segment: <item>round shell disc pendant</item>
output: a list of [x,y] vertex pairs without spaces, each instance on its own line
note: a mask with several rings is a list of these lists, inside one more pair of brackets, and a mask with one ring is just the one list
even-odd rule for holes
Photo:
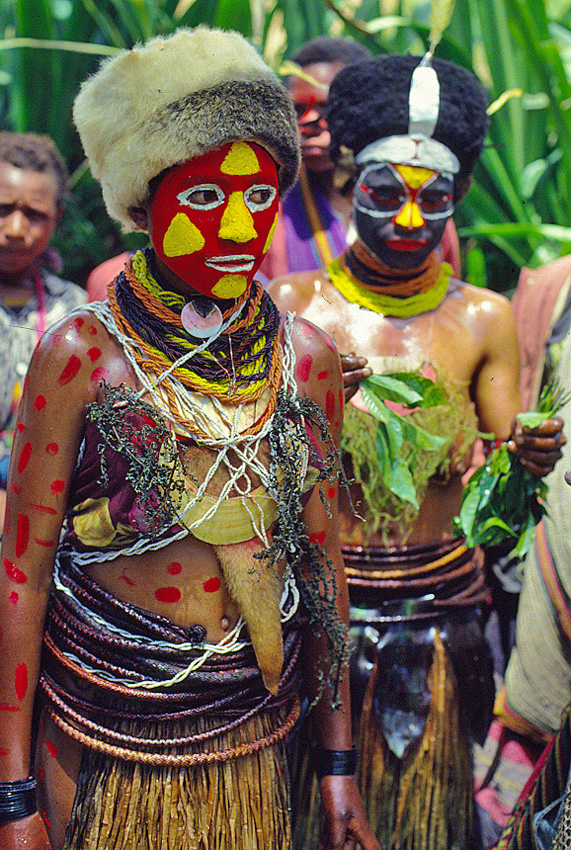
[[217,305],[208,298],[196,298],[189,301],[182,309],[180,316],[182,324],[186,331],[192,336],[196,338],[205,339],[216,333],[220,328],[223,321],[223,317],[221,312]]

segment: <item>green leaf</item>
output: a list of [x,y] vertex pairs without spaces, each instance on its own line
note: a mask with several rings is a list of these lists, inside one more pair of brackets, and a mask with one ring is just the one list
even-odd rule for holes
[[406,382],[390,376],[373,374],[362,382],[361,389],[364,387],[383,401],[388,400],[408,406],[416,405],[422,398],[421,394],[408,386]]

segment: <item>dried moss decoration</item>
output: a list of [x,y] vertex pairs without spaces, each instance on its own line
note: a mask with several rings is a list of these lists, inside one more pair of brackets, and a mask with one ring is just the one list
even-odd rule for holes
[[114,387],[104,384],[103,389],[103,401],[90,404],[87,408],[87,420],[97,426],[102,441],[97,447],[101,461],[101,478],[97,483],[105,487],[109,481],[106,448],[128,461],[128,470],[125,477],[135,492],[137,505],[145,519],[144,527],[133,518],[133,523],[142,537],[150,539],[158,539],[178,521],[176,505],[184,492],[184,479],[179,473],[180,461],[176,445],[165,421],[156,408],[141,400],[132,389],[124,385]]
[[[301,494],[299,470],[304,448],[310,450],[309,462],[319,469],[317,483],[322,501],[330,516],[330,508],[322,486],[325,481],[333,484],[339,477],[341,468],[339,454],[330,435],[328,424],[319,406],[310,399],[291,396],[280,389],[269,440],[271,456],[270,468],[271,488],[278,496],[278,516],[271,545],[260,554],[267,568],[276,570],[284,555],[290,568],[297,578],[301,596],[311,623],[324,629],[329,641],[333,659],[328,676],[322,678],[314,704],[325,689],[329,688],[332,695],[331,708],[336,709],[341,707],[338,691],[339,684],[345,674],[349,651],[348,630],[337,612],[337,590],[332,575],[332,565],[324,549],[318,542],[310,541],[302,517]],[[316,451],[306,431],[306,420],[327,447],[327,455],[323,458],[316,456]],[[281,483],[275,473],[279,468]]]
[[[428,381],[439,391],[425,407],[420,400],[412,404],[413,410],[402,416],[390,411],[391,421],[401,420],[402,426],[398,450],[392,455],[394,442],[391,438],[380,440],[379,430],[384,423],[369,413],[348,404],[345,411],[340,453],[351,460],[351,474],[360,486],[363,494],[364,524],[366,534],[371,535],[391,524],[397,523],[404,537],[418,515],[430,479],[435,476],[446,482],[455,459],[460,460],[473,443],[478,433],[476,416],[462,388],[448,379],[436,375],[436,381]],[[403,495],[385,475],[383,467],[395,468],[395,460],[410,472],[413,488],[412,494]],[[414,383],[427,381],[420,370],[412,374]],[[405,375],[398,373],[395,377],[402,379]],[[434,438],[428,442],[425,437]]]

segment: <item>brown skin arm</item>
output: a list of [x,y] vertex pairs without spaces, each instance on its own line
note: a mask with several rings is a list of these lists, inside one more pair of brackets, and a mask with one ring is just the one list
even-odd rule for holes
[[[316,401],[329,421],[333,438],[338,441],[342,422],[343,392],[339,358],[330,339],[308,322],[297,319],[292,337],[296,351],[298,388],[300,393]],[[363,805],[353,776],[324,776],[319,783],[322,801],[323,825],[318,850],[353,850],[358,841],[365,850],[381,850],[367,823]],[[323,503],[318,489],[313,493],[302,515],[310,538],[320,542],[329,561],[328,576],[335,589],[337,613],[348,628],[349,614],[349,600],[338,536],[338,481],[323,481],[323,490],[329,511]],[[313,717],[320,746],[326,749],[347,750],[352,748],[348,666],[348,657],[344,661],[343,677],[339,687],[340,707],[332,710],[332,692],[325,688],[313,710]],[[303,650],[303,662],[310,696],[318,694],[322,674],[327,675],[332,663],[331,650],[326,634],[317,624],[311,624],[307,630]],[[324,456],[328,450],[324,445]]]
[[[8,487],[8,505],[1,552],[0,599],[0,782],[26,778],[30,774],[31,750],[31,723],[34,697],[39,675],[43,629],[57,544],[63,519],[69,486],[83,430],[85,404],[95,399],[97,387],[91,380],[95,365],[87,352],[95,348],[94,337],[81,336],[73,322],[65,320],[44,336],[33,357],[27,377],[12,451]],[[29,850],[44,850],[49,844],[41,816],[37,814],[22,820],[0,825],[0,846],[8,850],[25,846]]]
[[538,429],[523,428],[515,417],[521,409],[519,390],[519,352],[516,329],[512,311],[508,301],[500,296],[494,296],[490,293],[485,302],[487,310],[482,312],[481,330],[484,343],[484,354],[473,385],[473,397],[482,431],[492,431],[498,439],[508,439],[508,448],[518,456],[523,466],[539,478],[551,472],[556,462],[562,455],[561,448],[567,440],[562,432],[563,420],[559,417],[545,422]]

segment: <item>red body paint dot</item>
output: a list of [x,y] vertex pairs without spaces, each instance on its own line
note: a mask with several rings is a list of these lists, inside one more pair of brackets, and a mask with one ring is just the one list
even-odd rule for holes
[[317,378],[318,376],[318,380],[325,380],[328,376],[328,370],[324,370],[320,372],[319,372]]
[[17,604],[19,597],[18,593],[14,591],[9,595],[9,600],[13,605]]
[[21,663],[17,665],[15,673],[15,690],[18,701],[22,701],[26,696],[28,688],[28,669],[26,663]]
[[89,358],[90,358],[91,362],[94,362],[101,357],[101,351],[98,347],[93,347],[89,349],[87,353]]
[[18,473],[22,473],[26,468],[30,459],[32,447],[30,442],[28,441],[23,446],[19,457],[17,469]]
[[23,584],[27,582],[27,578],[26,574],[22,571],[13,563],[6,558],[3,558],[3,565],[5,569],[7,575],[10,580],[14,583],[19,584]]
[[88,329],[88,333],[93,336],[97,334],[97,330],[95,326],[93,325],[89,325]]
[[328,490],[328,496],[331,500],[332,499],[335,497],[336,493],[336,488],[332,486]]
[[21,488],[18,485],[14,484],[13,484],[11,488],[13,493],[14,493],[17,495],[21,492]]
[[60,334],[53,334],[51,337],[51,341],[52,347],[59,348],[61,345],[64,340],[64,336]]
[[50,486],[50,490],[52,494],[57,496],[64,490],[65,482],[61,480],[57,479],[52,482]]
[[22,433],[26,430],[26,426],[23,423],[19,422],[16,427],[18,431],[18,432]]
[[58,754],[58,749],[51,741],[47,740],[45,741],[46,747],[49,753],[53,758],[57,758]]
[[309,536],[310,543],[318,544],[322,545],[324,543],[326,534],[325,535],[325,531],[322,531],[313,533]]
[[91,382],[96,383],[100,381],[105,380],[109,377],[109,370],[104,367],[97,367],[91,374],[90,378]]
[[298,379],[302,382],[306,382],[309,378],[313,361],[312,355],[306,354],[299,361],[297,366],[296,375]]
[[155,592],[155,596],[158,601],[168,603],[174,603],[179,601],[181,597],[181,592],[178,588],[174,587],[162,587]]
[[47,453],[53,456],[57,455],[59,451],[59,447],[57,443],[53,442],[52,443],[48,443],[45,448],[46,453]]
[[27,550],[29,538],[29,519],[27,515],[19,513],[18,518],[16,545],[16,556],[21,557]]
[[44,410],[46,406],[46,399],[43,394],[39,394],[36,398],[34,403],[34,407],[33,409],[39,412]]
[[84,323],[84,319],[80,317],[75,317],[72,322],[73,326],[76,330],[78,330],[82,327]]
[[335,411],[335,396],[333,392],[329,390],[326,396],[326,415],[328,419],[331,419]]
[[55,515],[57,512],[55,509],[50,507],[32,503],[28,503],[28,507],[38,512],[51,515]]
[[0,703],[0,711],[10,712],[15,713],[13,712],[17,712],[21,709],[17,706],[15,706],[3,703]]
[[180,563],[176,562],[171,562],[166,568],[167,573],[171,575],[177,575],[181,573],[182,567]]
[[301,325],[301,329],[303,334],[305,338],[310,338],[312,337],[314,332],[314,328],[309,323],[304,321]]
[[216,592],[220,589],[221,585],[220,579],[217,577],[212,577],[208,579],[203,583],[203,588],[205,592],[210,593]]
[[0,757],[5,756],[9,755],[9,751],[4,749],[5,748],[0,748]]
[[81,367],[81,360],[75,355],[71,355],[66,365],[57,379],[57,383],[61,386],[64,386],[71,382],[77,375]]

